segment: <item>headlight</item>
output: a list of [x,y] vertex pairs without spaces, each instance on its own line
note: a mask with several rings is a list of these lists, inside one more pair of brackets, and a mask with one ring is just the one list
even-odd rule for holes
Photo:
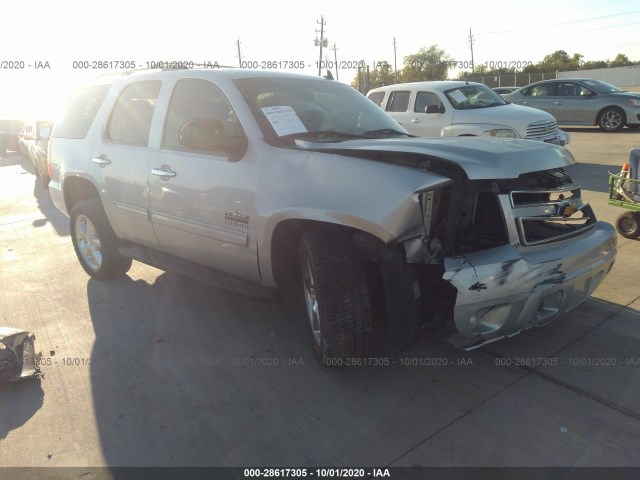
[[640,106],[640,100],[633,99],[629,99],[629,103],[630,102],[632,107],[636,107]]
[[518,138],[517,134],[514,130],[510,129],[491,129],[493,130],[485,131],[484,134],[485,135],[493,137],[514,138]]

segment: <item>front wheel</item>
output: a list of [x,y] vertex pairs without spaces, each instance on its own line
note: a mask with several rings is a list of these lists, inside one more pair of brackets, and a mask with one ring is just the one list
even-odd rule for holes
[[640,212],[632,212],[628,211],[619,215],[616,221],[616,228],[619,234],[625,238],[634,239],[640,237]]
[[620,109],[616,107],[610,107],[601,112],[598,121],[598,126],[603,130],[608,132],[612,132],[617,131],[621,129],[625,126],[626,120],[624,112]]
[[119,254],[117,247],[117,239],[109,223],[99,198],[91,198],[77,202],[71,210],[70,223],[73,246],[82,267],[92,277],[98,279],[108,279],[123,275],[128,271],[133,261]]
[[335,366],[348,364],[349,359],[364,357],[370,352],[372,338],[372,310],[366,274],[363,262],[349,239],[333,232],[308,232],[302,235],[299,247],[299,258],[307,317],[313,349],[319,362],[324,365]]

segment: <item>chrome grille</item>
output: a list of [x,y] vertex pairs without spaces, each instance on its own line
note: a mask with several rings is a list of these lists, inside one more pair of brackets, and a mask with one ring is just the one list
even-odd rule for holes
[[511,191],[510,197],[518,232],[522,245],[527,246],[535,245],[562,240],[580,234],[594,225],[596,220],[590,205],[582,202],[579,188],[565,188],[553,190],[531,190]]
[[534,122],[528,125],[526,139],[542,139],[558,134],[558,129],[557,122],[554,120],[544,120],[540,121]]

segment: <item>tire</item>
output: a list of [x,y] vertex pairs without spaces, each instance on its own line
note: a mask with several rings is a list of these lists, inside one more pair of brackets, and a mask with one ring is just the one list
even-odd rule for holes
[[628,211],[619,215],[616,221],[616,228],[619,234],[625,238],[634,239],[640,237],[640,212],[634,212]]
[[131,268],[132,260],[119,254],[117,247],[117,239],[109,223],[99,198],[91,198],[77,202],[72,208],[70,218],[70,227],[73,245],[77,256],[80,263],[87,274],[96,279],[109,279],[124,275]]
[[599,128],[605,131],[610,132],[618,131],[624,127],[626,122],[626,117],[624,112],[620,108],[614,107],[606,107],[600,114],[597,121]]
[[312,345],[317,358],[322,365],[333,366],[345,365],[349,359],[364,357],[370,352],[372,341],[372,310],[366,273],[363,262],[349,239],[331,232],[307,232],[302,235],[299,247],[299,262],[303,291],[303,297]]

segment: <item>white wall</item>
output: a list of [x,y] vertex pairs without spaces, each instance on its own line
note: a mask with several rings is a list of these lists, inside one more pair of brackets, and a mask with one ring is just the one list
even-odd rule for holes
[[631,67],[621,67],[585,70],[557,72],[558,79],[567,78],[587,78],[601,80],[618,87],[625,87],[640,86],[640,66],[636,65]]

